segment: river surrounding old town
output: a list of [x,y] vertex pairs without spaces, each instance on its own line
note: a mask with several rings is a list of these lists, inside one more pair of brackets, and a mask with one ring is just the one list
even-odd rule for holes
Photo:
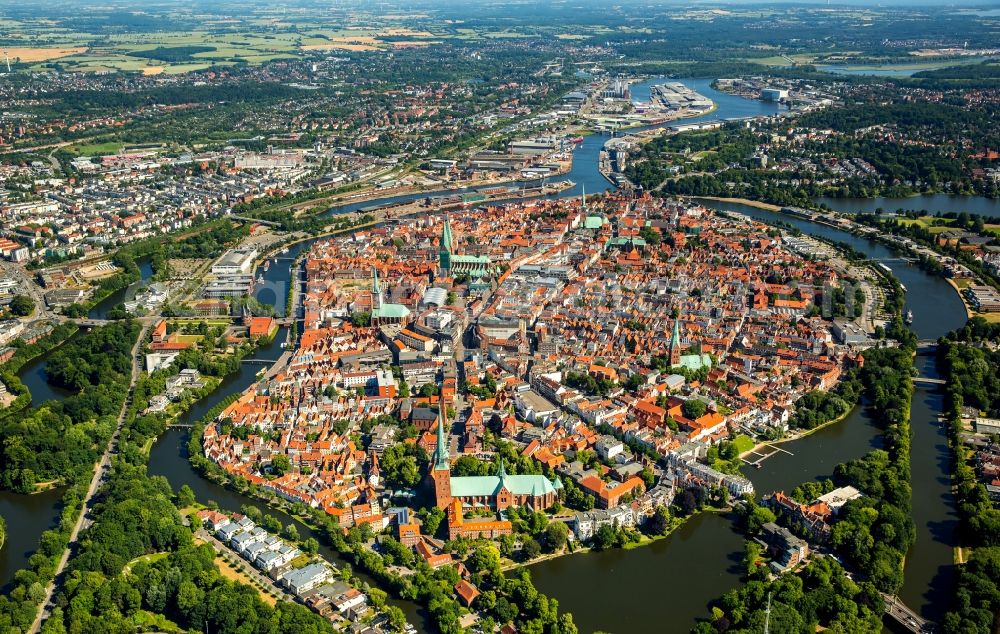
[[[683,632],[708,613],[708,602],[738,584],[743,541],[728,517],[713,512],[694,517],[668,538],[637,549],[572,555],[529,567],[538,589],[558,600],[562,609],[572,612],[582,633],[600,629],[615,632]],[[929,618],[940,618],[950,584],[955,507],[949,489],[949,457],[943,429],[935,420],[941,406],[940,394],[920,388],[913,397],[913,513],[917,528],[917,542],[907,559],[902,600]],[[828,227],[736,204],[705,203],[764,220],[789,222],[804,232],[844,242],[887,265],[907,288],[907,306],[916,316],[912,328],[922,338],[935,338],[965,323],[964,306],[945,280],[927,275],[882,245]],[[783,446],[790,452],[765,460],[762,469],[747,471],[759,494],[791,488],[807,480],[831,475],[836,464],[860,456],[879,444],[878,431],[868,413],[859,407],[845,421]],[[7,519],[10,536],[0,555],[0,584],[8,583],[17,568],[23,567],[41,532],[57,521],[60,490],[29,496],[0,493],[0,513]],[[187,483],[201,502],[215,501],[225,510],[238,510],[242,504],[261,504],[206,480],[189,466],[186,447],[187,428],[170,428],[152,448],[148,473],[166,477],[175,490]],[[598,193],[611,187],[597,169],[597,154],[609,136],[593,133],[576,149],[573,169],[567,177],[577,184],[561,196]],[[717,111],[690,121],[736,118],[776,113],[776,106],[715,92],[706,80],[681,80],[718,103]],[[293,259],[311,245],[311,241],[293,245],[265,274],[256,296],[283,311]],[[196,421],[222,400],[251,386],[261,365],[248,364],[182,417],[180,423]],[[44,382],[44,359],[39,359],[21,372],[37,403],[62,396]],[[332,208],[330,214],[342,213],[389,202],[422,198],[423,193]],[[287,333],[283,330],[275,342],[255,353],[254,359],[277,359]],[[397,602],[411,620],[425,631],[429,627],[422,613],[411,602]],[[312,534],[307,527],[280,512],[268,511],[286,523],[295,523],[304,539]],[[933,374],[933,358],[918,356],[917,365],[922,373]],[[633,97],[640,98],[656,80],[633,86]],[[102,317],[113,304],[109,299],[91,314]],[[337,560],[336,554],[324,548],[324,555]],[[953,210],[970,210],[971,201]],[[144,279],[152,272],[143,266]]]

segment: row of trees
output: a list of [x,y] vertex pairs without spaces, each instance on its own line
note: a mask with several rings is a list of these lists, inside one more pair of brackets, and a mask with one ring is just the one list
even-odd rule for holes
[[38,548],[30,557],[28,567],[17,571],[12,582],[0,596],[0,631],[24,632],[28,630],[45,595],[45,585],[52,580],[56,566],[66,547],[70,532],[78,517],[87,484],[81,482],[70,487],[63,496],[62,501],[63,507],[60,513],[58,525],[54,528],[46,531],[40,536]]
[[[8,592],[0,597],[0,631],[27,631],[35,617],[40,603],[45,597],[45,585],[51,581],[58,563],[68,543],[70,533],[79,515],[89,479],[87,467],[92,467],[97,457],[96,440],[106,442],[114,418],[103,414],[99,424],[87,418],[75,419],[69,414],[61,413],[63,403],[50,403],[31,410],[16,421],[7,420],[0,424],[0,438],[4,444],[3,485],[24,492],[33,491],[37,476],[35,470],[50,477],[60,477],[71,483],[64,495],[58,525],[40,535],[38,548],[29,559],[29,567],[16,572]],[[139,332],[138,324],[123,323],[104,327],[86,335],[81,340],[94,335],[102,339],[121,339],[130,346]],[[119,410],[125,398],[126,388],[114,389],[115,379],[111,379],[112,388],[101,406]],[[82,403],[96,396],[91,394],[95,386],[88,385],[74,399]],[[68,336],[75,328],[59,327],[50,337]],[[67,411],[78,415],[89,410],[81,407],[68,407]]]
[[984,342],[996,342],[1000,337],[1000,326],[977,317],[939,342],[938,355],[938,369],[947,383],[946,403],[949,421],[949,441],[954,457],[954,487],[960,519],[959,540],[966,552],[971,548],[972,554],[965,563],[957,565],[957,579],[952,605],[942,624],[947,634],[994,632],[1000,616],[1000,514],[978,475],[972,453],[962,442],[963,426],[961,420],[963,407],[968,406],[996,417],[1000,400],[1000,384],[996,381],[1000,370],[1000,354],[986,347],[979,347]]
[[835,470],[834,477],[838,484],[850,484],[862,491],[864,496],[850,502],[842,509],[841,517],[834,527],[832,542],[849,563],[886,592],[894,593],[903,585],[902,562],[915,538],[915,528],[911,517],[910,456],[910,404],[913,390],[912,373],[912,357],[915,349],[909,344],[895,348],[872,348],[864,353],[865,363],[859,374],[865,398],[882,430],[883,448],[873,451],[864,457],[839,465]]

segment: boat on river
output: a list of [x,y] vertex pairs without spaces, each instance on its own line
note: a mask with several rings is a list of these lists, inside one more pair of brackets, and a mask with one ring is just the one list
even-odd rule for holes
[[912,310],[908,310],[905,315],[904,319],[905,325],[909,325],[913,323],[913,314]]

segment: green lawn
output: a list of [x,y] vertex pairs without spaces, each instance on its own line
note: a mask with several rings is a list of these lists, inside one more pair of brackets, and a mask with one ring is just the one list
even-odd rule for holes
[[733,442],[736,446],[740,455],[752,449],[756,444],[755,440],[744,434],[740,434],[733,439]]
[[943,219],[932,216],[923,216],[917,219],[907,218],[898,218],[897,221],[902,224],[911,225],[917,225],[933,233],[940,233],[949,230],[953,221],[948,219]]
[[98,143],[77,145],[68,146],[66,149],[69,153],[78,156],[100,156],[117,154],[123,147],[123,143],[113,142]]

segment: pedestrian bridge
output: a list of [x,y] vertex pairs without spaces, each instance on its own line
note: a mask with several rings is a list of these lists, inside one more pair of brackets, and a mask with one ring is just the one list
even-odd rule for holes
[[942,379],[918,376],[913,378],[914,383],[915,385],[930,386],[938,386],[945,385],[946,381]]

